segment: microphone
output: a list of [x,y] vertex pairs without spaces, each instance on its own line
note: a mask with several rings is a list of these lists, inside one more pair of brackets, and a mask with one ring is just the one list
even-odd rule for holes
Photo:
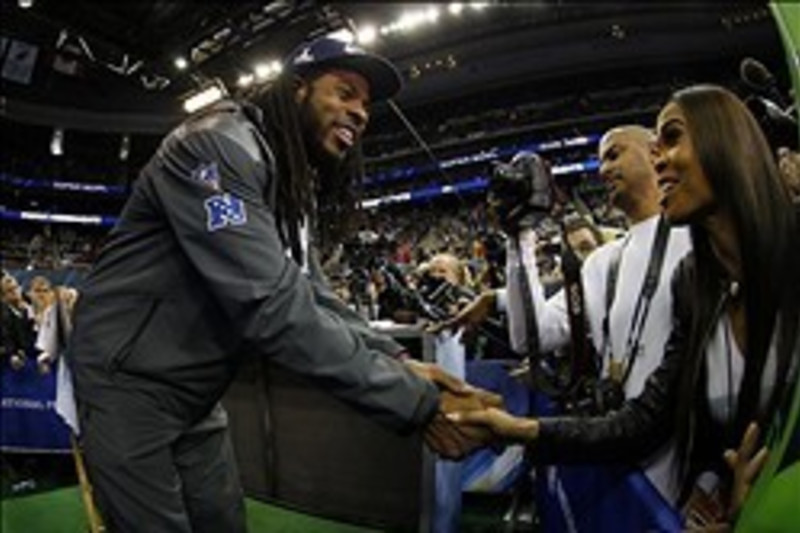
[[778,90],[775,76],[760,62],[750,57],[745,57],[740,64],[740,79],[755,93],[743,100],[758,121],[774,150],[783,145],[796,150],[798,141],[797,132],[797,121],[794,108],[789,99]]
[[775,79],[771,72],[760,62],[755,59],[750,57],[745,57],[740,64],[740,73],[741,79],[747,83],[754,89],[762,89],[775,84]]
[[787,98],[778,90],[775,76],[762,63],[752,57],[747,57],[740,62],[740,77],[745,84],[757,93],[770,98],[774,100],[780,108],[785,109],[791,107],[791,103],[787,101]]

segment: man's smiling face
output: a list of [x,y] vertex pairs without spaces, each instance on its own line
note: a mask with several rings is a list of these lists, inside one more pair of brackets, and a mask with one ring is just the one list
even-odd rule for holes
[[360,141],[369,119],[370,88],[366,79],[360,74],[346,70],[330,70],[308,82],[302,79],[296,93],[296,100],[300,106],[305,138],[313,157],[321,157],[340,161],[345,158],[350,149]]

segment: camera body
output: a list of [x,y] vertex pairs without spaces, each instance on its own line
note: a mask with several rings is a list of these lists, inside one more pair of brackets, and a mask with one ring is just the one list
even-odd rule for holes
[[563,404],[565,412],[571,415],[588,416],[601,416],[618,409],[625,403],[625,396],[623,386],[619,380],[609,377],[597,378],[588,376],[579,383],[572,395],[566,398]]
[[513,226],[517,224],[527,215],[533,213],[544,213],[550,211],[553,205],[553,191],[552,176],[548,163],[537,154],[530,152],[518,152],[509,163],[499,162],[494,163],[489,184],[489,198],[504,225]]

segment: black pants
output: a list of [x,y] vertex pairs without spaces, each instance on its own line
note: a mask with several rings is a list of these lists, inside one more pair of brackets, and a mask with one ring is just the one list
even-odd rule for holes
[[246,524],[243,497],[227,425],[227,417],[221,406],[217,406],[207,418],[187,431],[181,431],[179,423],[149,405],[145,399],[125,394],[86,406],[81,404],[82,442],[96,501],[109,533],[148,532],[201,533],[246,532]]

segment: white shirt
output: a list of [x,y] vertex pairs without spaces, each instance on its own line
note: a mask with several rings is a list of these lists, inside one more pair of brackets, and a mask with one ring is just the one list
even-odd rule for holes
[[[608,353],[604,354],[603,373],[607,375],[608,355],[620,360],[624,359],[633,315],[648,267],[659,219],[657,215],[631,226],[625,238],[607,243],[590,254],[582,268],[585,312],[595,350],[601,355],[604,340],[602,324],[606,313],[606,286],[610,263],[621,253],[615,295],[609,313]],[[563,289],[546,301],[535,260],[536,234],[531,230],[524,230],[520,235],[521,259],[513,246],[509,245],[507,258],[508,312],[512,349],[527,354],[527,340],[523,307],[518,275],[520,260],[524,261],[537,319],[541,350],[545,352],[568,345],[571,341],[567,306]],[[672,302],[671,279],[675,266],[692,249],[688,228],[672,228],[659,279],[639,341],[640,349],[629,377],[624,387],[626,398],[637,397],[642,391],[647,378],[659,365],[663,357],[665,345],[672,328]],[[677,494],[675,485],[669,481],[670,459],[666,452],[659,452],[647,463],[647,476],[669,501],[674,501]]]
[[[707,373],[706,393],[709,403],[710,414],[715,422],[727,425],[731,424],[734,418],[745,367],[745,358],[734,337],[729,316],[725,313],[716,325],[705,352],[705,361]],[[764,409],[776,383],[777,362],[777,333],[781,329],[776,325],[763,372],[760,390],[760,408]]]

